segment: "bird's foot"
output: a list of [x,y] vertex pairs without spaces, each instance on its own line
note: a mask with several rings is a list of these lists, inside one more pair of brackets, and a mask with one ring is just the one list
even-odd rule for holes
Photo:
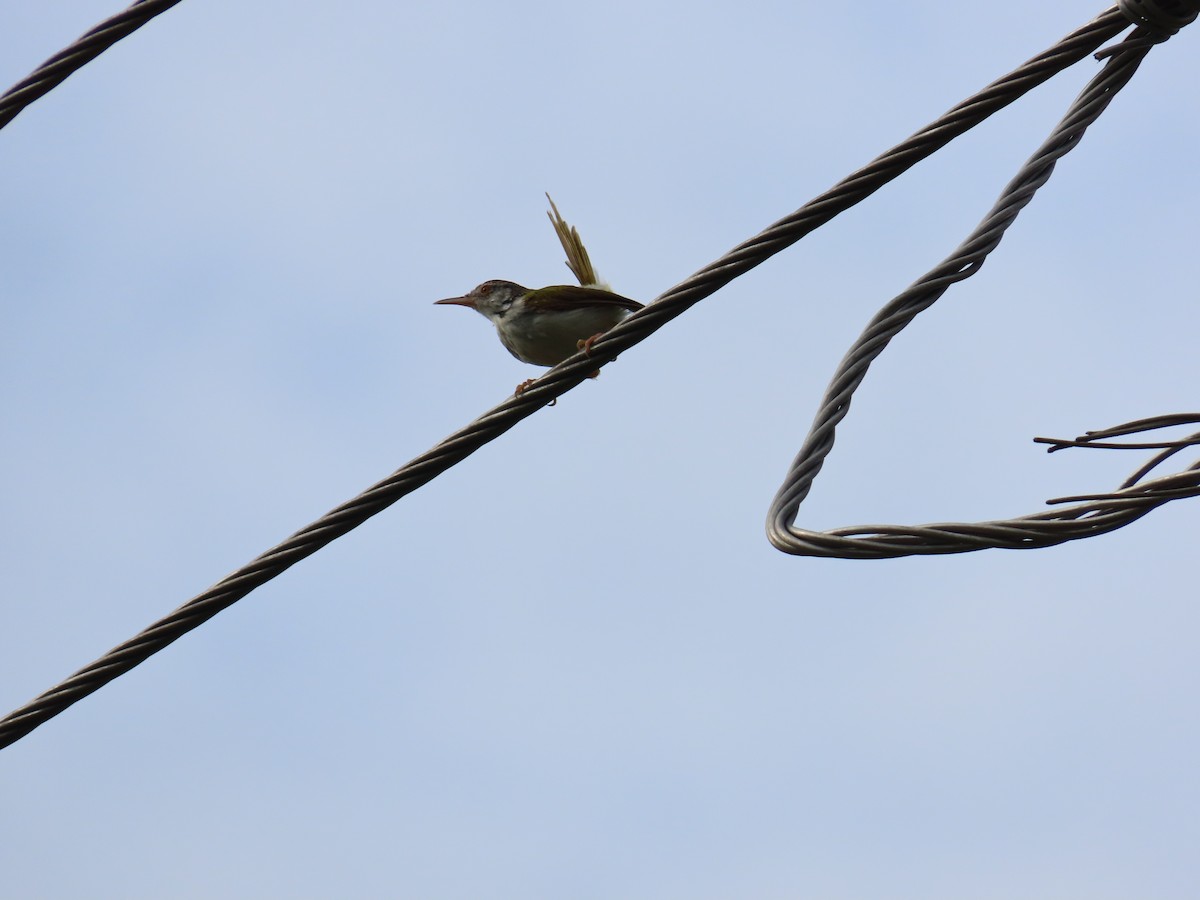
[[[603,332],[599,332],[586,339],[577,340],[577,349],[583,351],[585,355],[590,356],[590,351],[593,344],[596,340],[603,336]],[[594,379],[599,377],[601,371],[597,370],[586,377]]]
[[[514,392],[515,396],[520,397],[537,379],[531,378],[517,385]],[[546,406],[555,406],[557,402],[557,398],[553,398]]]

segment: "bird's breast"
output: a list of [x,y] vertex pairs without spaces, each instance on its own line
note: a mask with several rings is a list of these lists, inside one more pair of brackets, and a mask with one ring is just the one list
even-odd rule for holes
[[553,366],[577,352],[579,342],[610,329],[629,314],[626,309],[606,305],[578,309],[540,312],[514,311],[495,323],[501,342],[517,358],[528,363],[544,366]]

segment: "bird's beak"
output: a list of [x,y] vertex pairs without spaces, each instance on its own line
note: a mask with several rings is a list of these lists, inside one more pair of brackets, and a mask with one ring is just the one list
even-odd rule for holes
[[435,305],[458,305],[476,309],[476,300],[472,297],[468,295],[464,296],[444,299],[435,301]]

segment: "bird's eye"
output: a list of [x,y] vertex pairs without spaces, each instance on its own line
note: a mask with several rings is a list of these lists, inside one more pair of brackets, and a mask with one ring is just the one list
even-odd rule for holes
[[481,295],[488,295],[492,290],[494,286],[490,283],[484,283],[477,288],[477,293]]

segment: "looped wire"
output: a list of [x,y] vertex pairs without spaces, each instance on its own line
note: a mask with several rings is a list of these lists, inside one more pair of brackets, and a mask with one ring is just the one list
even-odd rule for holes
[[986,548],[1024,549],[1042,547],[1103,533],[1125,525],[1168,500],[1200,493],[1200,471],[1194,468],[1181,477],[1185,485],[1157,481],[1126,487],[1100,501],[1007,520],[970,523],[944,523],[923,526],[875,525],[814,531],[796,525],[797,514],[834,445],[836,428],[849,412],[851,400],[873,362],[893,338],[921,312],[933,305],[952,285],[974,275],[1037,190],[1048,181],[1057,161],[1077,146],[1084,133],[1132,76],[1154,42],[1147,40],[1142,28],[1135,29],[1070,107],[1060,124],[1008,185],[984,220],[953,254],[882,308],[874,317],[837,368],[809,432],[768,512],[767,535],[774,547],[791,555],[861,559],[968,552]]

